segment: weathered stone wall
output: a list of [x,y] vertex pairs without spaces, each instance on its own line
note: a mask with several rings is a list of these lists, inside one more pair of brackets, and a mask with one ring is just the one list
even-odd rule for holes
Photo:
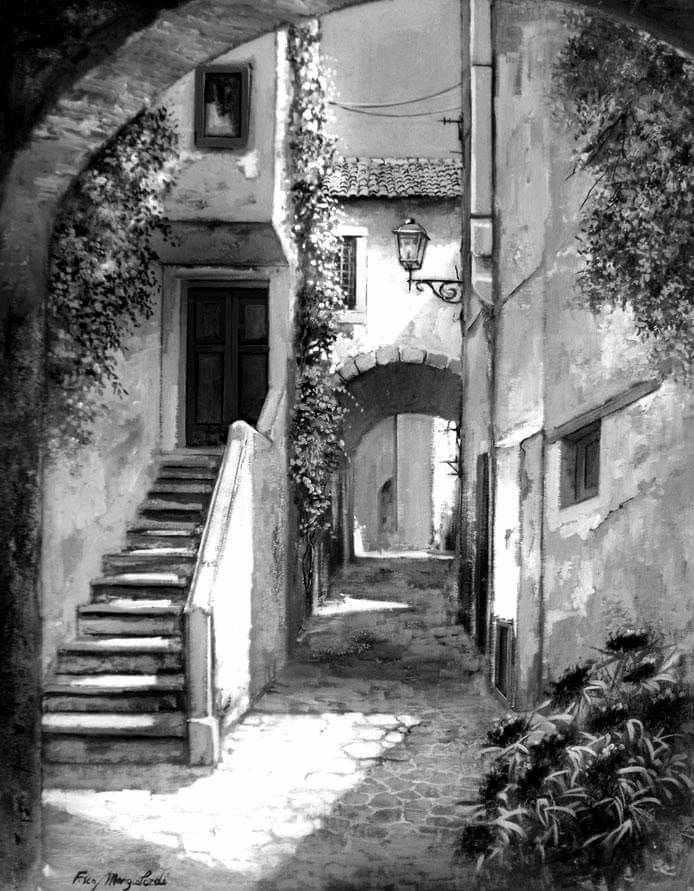
[[[495,424],[498,447],[494,540],[494,613],[518,621],[519,682],[521,698],[530,699],[540,693],[538,657],[544,634],[544,675],[555,676],[602,642],[610,629],[625,621],[653,623],[691,650],[694,632],[690,577],[693,480],[687,425],[691,423],[691,395],[671,382],[619,409],[603,408],[651,375],[645,347],[637,338],[627,312],[593,314],[584,306],[574,280],[578,267],[576,221],[591,182],[582,174],[570,175],[572,142],[552,112],[551,67],[568,33],[559,4],[502,2],[497,8],[496,207],[498,226],[498,292],[502,307],[497,328]],[[599,496],[565,508],[559,503],[561,438],[552,437],[552,431],[587,412],[602,409]]]
[[[429,547],[432,539],[433,429],[434,419],[425,415],[400,415],[383,420],[364,435],[352,458],[354,481],[355,545],[357,552],[383,549],[417,550]],[[390,479],[393,485],[393,522],[388,530],[382,530],[379,509],[379,493],[384,483]]]
[[55,658],[58,645],[75,635],[76,605],[90,600],[89,581],[100,574],[102,555],[120,550],[123,544],[126,524],[134,519],[137,506],[145,497],[152,478],[160,442],[160,393],[161,319],[160,304],[157,298],[154,313],[129,339],[126,352],[119,364],[120,380],[127,394],[122,398],[106,392],[105,408],[94,428],[94,443],[67,454],[59,453],[45,463],[43,482],[43,527],[41,568],[42,608],[44,619],[43,662],[45,670]]

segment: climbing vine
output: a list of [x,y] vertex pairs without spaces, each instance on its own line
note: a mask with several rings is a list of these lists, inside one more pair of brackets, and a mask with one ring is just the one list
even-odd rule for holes
[[295,335],[296,381],[291,431],[290,472],[299,514],[299,531],[304,543],[304,581],[308,594],[312,586],[314,549],[319,536],[329,523],[331,477],[339,466],[343,450],[341,435],[343,411],[339,401],[339,388],[330,379],[331,352],[338,332],[337,314],[344,306],[337,275],[336,201],[329,193],[327,181],[334,159],[334,139],[327,134],[326,84],[320,56],[320,33],[318,24],[314,22],[289,29],[288,53],[293,91],[289,124],[292,230],[298,257],[298,280]]
[[618,306],[631,308],[639,334],[650,344],[654,358],[663,370],[686,376],[694,366],[694,65],[673,50],[645,33],[600,17],[584,15],[576,19],[577,30],[558,59],[555,79],[564,113],[578,141],[577,166],[592,173],[596,181],[583,208],[580,231],[585,265],[580,276],[582,291],[594,310]]
[[94,421],[104,408],[103,401],[107,388],[121,396],[126,395],[118,374],[118,364],[126,339],[152,312],[152,294],[157,282],[157,258],[152,246],[152,238],[158,231],[166,235],[169,227],[161,200],[173,184],[178,138],[166,108],[142,111],[107,144],[80,177],[63,206],[55,226],[47,312],[47,374],[48,402],[47,425],[53,445],[85,444],[91,441]]

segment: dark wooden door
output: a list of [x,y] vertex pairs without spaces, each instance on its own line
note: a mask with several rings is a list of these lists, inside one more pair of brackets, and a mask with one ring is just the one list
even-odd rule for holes
[[486,453],[478,456],[477,460],[476,477],[476,539],[474,589],[476,626],[475,631],[476,643],[481,651],[486,651],[487,644],[489,594],[489,457]]
[[258,419],[268,390],[268,302],[266,289],[244,287],[203,285],[190,287],[188,291],[188,316],[186,404],[186,441],[189,446],[219,445],[225,442],[229,425],[236,420],[243,420],[254,425]]

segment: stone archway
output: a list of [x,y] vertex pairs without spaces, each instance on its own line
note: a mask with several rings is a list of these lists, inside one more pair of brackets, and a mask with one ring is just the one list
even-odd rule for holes
[[381,420],[396,414],[416,413],[435,415],[454,422],[459,422],[462,397],[461,363],[459,359],[409,346],[390,346],[358,355],[345,361],[337,370],[337,376],[347,389],[344,401],[346,409],[344,432],[345,451],[348,455],[353,452],[364,434]]
[[462,399],[461,363],[458,358],[427,351],[419,347],[390,345],[348,358],[336,371],[335,380],[344,385],[343,404],[346,410],[343,437],[345,446],[346,460],[336,487],[340,507],[333,516],[333,527],[330,546],[331,562],[333,566],[351,559],[355,553],[353,526],[355,502],[354,458],[357,448],[365,435],[386,419],[409,414],[442,418],[456,424],[460,422]]

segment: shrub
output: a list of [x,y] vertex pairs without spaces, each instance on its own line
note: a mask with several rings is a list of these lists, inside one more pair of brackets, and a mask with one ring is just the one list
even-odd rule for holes
[[620,878],[643,865],[645,853],[662,841],[656,821],[661,814],[681,812],[687,806],[692,786],[679,732],[688,714],[688,691],[678,679],[679,652],[664,643],[649,629],[623,629],[609,637],[600,659],[570,668],[551,687],[549,700],[537,711],[527,715],[511,715],[495,725],[488,735],[492,760],[480,789],[480,807],[460,840],[463,853],[477,858],[479,871],[492,872],[496,866],[522,863],[543,866],[555,883],[563,869],[613,887]]

